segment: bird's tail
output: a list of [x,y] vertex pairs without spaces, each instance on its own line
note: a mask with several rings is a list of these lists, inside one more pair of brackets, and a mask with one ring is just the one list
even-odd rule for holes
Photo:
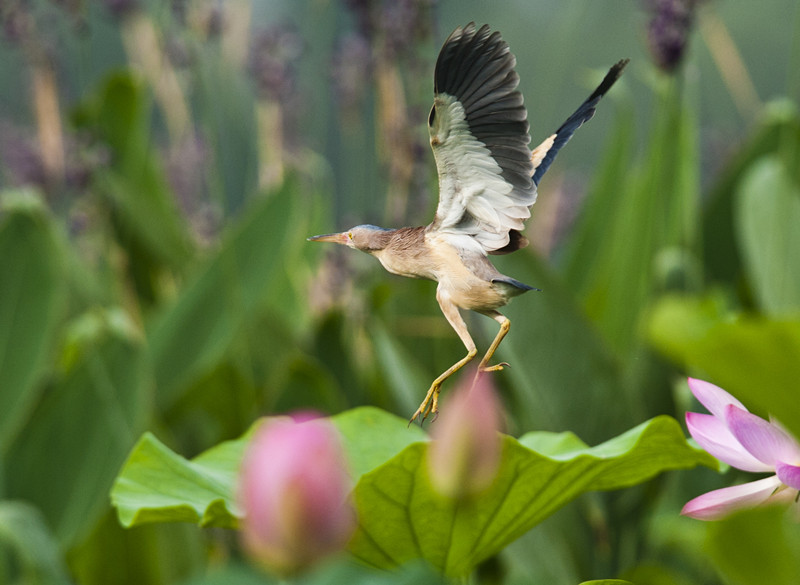
[[576,130],[585,122],[593,117],[597,104],[603,96],[613,85],[621,75],[630,59],[623,59],[616,63],[608,72],[600,84],[575,112],[560,126],[556,132],[534,151],[534,161],[535,169],[532,177],[534,184],[538,186],[541,178],[548,169],[558,152],[570,139]]

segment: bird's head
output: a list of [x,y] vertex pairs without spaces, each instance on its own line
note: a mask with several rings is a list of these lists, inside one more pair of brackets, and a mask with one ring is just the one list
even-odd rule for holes
[[379,227],[372,225],[359,225],[340,233],[334,233],[309,237],[307,241],[331,242],[343,245],[369,253],[384,249],[385,248],[394,230]]

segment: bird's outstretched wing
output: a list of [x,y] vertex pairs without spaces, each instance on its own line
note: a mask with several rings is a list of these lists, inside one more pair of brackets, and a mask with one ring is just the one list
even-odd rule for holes
[[513,252],[527,243],[520,233],[536,198],[536,185],[532,179],[534,168],[531,158],[529,128],[522,95],[517,89],[519,78],[514,68],[517,61],[497,31],[493,32],[485,25],[478,29],[471,23],[454,31],[444,43],[436,64],[434,83],[435,97],[429,120],[430,140],[438,168],[440,197],[435,218],[429,228],[440,232],[471,236],[488,253]]
[[585,122],[593,117],[597,105],[600,100],[621,75],[629,60],[625,59],[616,63],[608,72],[600,84],[584,102],[558,129],[555,133],[534,150],[534,160],[535,170],[533,176],[533,182],[537,187],[541,179],[552,163],[557,153],[570,139],[576,130]]

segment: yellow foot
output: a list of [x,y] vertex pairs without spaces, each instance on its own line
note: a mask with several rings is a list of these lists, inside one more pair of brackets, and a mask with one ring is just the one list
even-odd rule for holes
[[409,421],[409,425],[419,418],[420,418],[420,426],[426,420],[428,416],[432,416],[431,422],[435,421],[438,416],[438,401],[440,388],[440,384],[436,384],[434,383],[429,390],[421,404]]
[[506,362],[502,362],[493,366],[481,365],[480,364],[478,372],[488,372],[501,371],[506,367],[510,367],[510,364]]

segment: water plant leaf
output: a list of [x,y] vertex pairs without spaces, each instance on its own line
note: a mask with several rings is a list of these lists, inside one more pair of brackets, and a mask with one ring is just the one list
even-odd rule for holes
[[112,504],[116,507],[120,523],[126,527],[155,522],[190,522],[205,526],[236,528],[238,521],[238,513],[235,503],[235,479],[237,470],[247,444],[246,439],[258,423],[242,438],[221,443],[190,461],[171,450],[150,433],[145,433],[134,447],[115,482],[111,492]]
[[[235,503],[235,483],[237,470],[251,435],[257,427],[270,419],[260,419],[240,438],[222,443],[189,460],[175,453],[150,433],[145,433],[135,445],[120,472],[111,491],[112,504],[116,507],[121,524],[127,527],[154,522],[190,522],[205,526],[237,527],[239,512]],[[427,438],[426,433],[417,427],[408,427],[407,421],[373,407],[360,407],[330,418],[341,434],[355,481],[362,475],[386,461],[410,444]]]
[[226,237],[218,250],[198,270],[181,291],[180,295],[155,318],[148,329],[149,344],[156,378],[160,406],[168,408],[175,404],[199,376],[212,370],[219,362],[243,326],[254,319],[260,306],[268,299],[277,280],[274,276],[281,266],[287,238],[296,236],[291,227],[304,204],[297,195],[298,183],[288,179],[281,189],[254,202],[235,230]]
[[[97,309],[73,319],[68,329],[62,355],[63,371],[52,377],[48,389],[36,406],[31,418],[6,453],[6,464],[15,471],[7,476],[7,492],[10,497],[24,499],[37,505],[62,545],[69,546],[80,541],[109,507],[105,496],[114,481],[115,473],[144,427],[153,383],[146,362],[141,332],[121,309]],[[57,477],[59,489],[53,489],[53,477]]]
[[790,585],[796,583],[800,570],[800,558],[797,554],[800,541],[795,518],[792,513],[781,506],[765,506],[759,508],[741,511],[721,521],[708,523],[704,549],[715,564],[731,583],[742,585],[758,585],[765,582],[774,585]]
[[[587,491],[619,489],[641,483],[664,471],[704,465],[716,467],[715,459],[687,444],[679,423],[668,416],[657,417],[597,446],[590,448],[573,435],[536,432],[518,439],[502,434],[503,456],[497,479],[485,493],[469,501],[444,498],[430,487],[427,472],[427,443],[423,430],[408,428],[405,420],[374,408],[359,408],[330,418],[342,433],[356,481],[354,500],[359,516],[359,528],[349,547],[354,557],[377,568],[392,568],[420,558],[447,576],[464,575],[570,501]],[[184,521],[216,526],[236,527],[238,512],[233,498],[236,467],[245,450],[247,437],[220,445],[188,462],[148,434],[143,437],[122,469],[111,495],[123,525],[130,526],[148,522]],[[543,448],[547,453],[535,452],[529,446]]]
[[598,446],[575,449],[552,457],[530,450],[525,443],[542,443],[542,433],[516,439],[503,435],[503,456],[497,479],[487,491],[475,499],[458,501],[441,497],[430,486],[427,471],[427,443],[414,443],[383,465],[362,477],[353,493],[359,516],[359,528],[350,546],[351,553],[366,563],[381,568],[389,568],[420,557],[448,576],[465,576],[482,561],[492,556],[564,505],[587,491],[617,489],[641,483],[666,470],[689,468],[701,464],[716,468],[716,461],[708,455],[689,446],[677,421],[662,415]]
[[741,315],[734,319],[720,302],[712,298],[665,297],[654,307],[649,324],[649,335],[656,347],[698,377],[706,379],[722,387],[742,401],[750,409],[775,416],[800,438],[800,402],[793,391],[800,376],[800,320],[795,317],[770,318],[754,315]]
[[49,530],[46,522],[40,511],[27,502],[12,500],[0,501],[0,550],[4,551],[7,565],[9,557],[16,560],[20,570],[20,583],[34,583],[44,585],[68,585],[72,582],[68,577],[68,571],[61,558],[58,543]]
[[0,259],[3,267],[0,282],[0,389],[0,453],[25,424],[41,391],[37,385],[47,366],[47,359],[55,338],[55,331],[66,295],[61,265],[61,251],[54,233],[54,226],[41,200],[31,191],[3,192],[0,213]]
[[800,189],[778,157],[765,157],[752,165],[743,178],[737,196],[736,218],[738,239],[744,258],[744,265],[757,300],[765,313],[777,315],[797,313],[800,309],[800,272],[797,268],[797,260],[800,255],[800,232],[796,228],[800,223]]

